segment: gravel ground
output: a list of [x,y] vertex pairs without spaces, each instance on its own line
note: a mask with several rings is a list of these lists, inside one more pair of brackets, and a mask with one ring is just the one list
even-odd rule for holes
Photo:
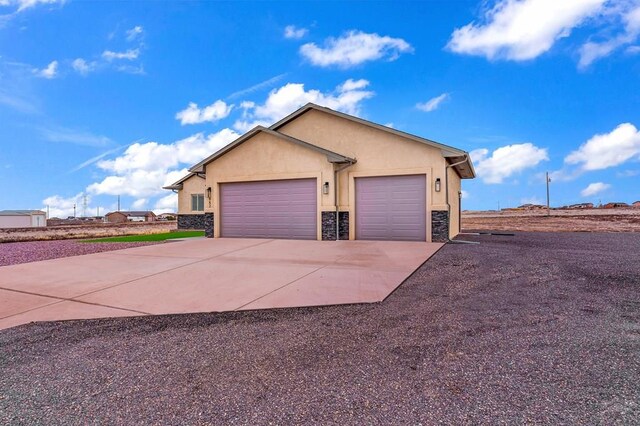
[[520,233],[513,237],[467,237],[483,242],[479,245],[447,244],[382,304],[211,314],[183,315],[33,324],[0,331],[0,424],[511,424],[639,424],[640,411],[640,234]]
[[83,243],[76,240],[54,240],[52,241],[41,241],[0,243],[0,266],[4,266],[38,261],[59,258],[116,250],[153,244],[157,244],[159,242],[140,242],[118,243]]

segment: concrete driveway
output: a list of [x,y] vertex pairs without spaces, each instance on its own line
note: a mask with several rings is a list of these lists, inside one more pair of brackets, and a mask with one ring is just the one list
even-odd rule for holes
[[36,321],[242,310],[379,302],[387,296],[443,245],[432,243],[349,241],[327,242],[311,241],[250,239],[193,239],[162,244],[11,266],[0,267],[0,329]]

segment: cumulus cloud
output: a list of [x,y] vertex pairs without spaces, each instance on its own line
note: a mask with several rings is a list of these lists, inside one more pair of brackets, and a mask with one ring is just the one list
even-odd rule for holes
[[143,36],[144,31],[142,26],[138,25],[126,31],[126,39],[129,41],[133,41]]
[[537,147],[530,143],[523,143],[504,146],[497,149],[490,154],[489,150],[485,149],[479,149],[475,150],[470,153],[478,176],[486,183],[493,184],[503,183],[506,178],[536,166],[541,162],[549,159],[546,149]]
[[572,30],[582,24],[589,18],[598,15],[602,10],[607,0],[499,0],[494,7],[486,11],[480,23],[473,22],[454,31],[447,46],[452,51],[456,53],[483,56],[489,59],[504,59],[521,61],[533,59],[548,51],[557,40],[569,36]]
[[284,37],[288,39],[298,39],[302,38],[308,33],[308,29],[304,28],[299,28],[293,25],[289,25],[285,27],[284,33]]
[[[107,213],[107,208],[103,206],[94,204],[91,195],[83,193],[79,193],[70,197],[66,197],[59,195],[53,195],[42,200],[42,205],[41,210],[46,212],[48,208],[50,218],[65,218],[74,216],[74,205],[76,217],[89,216],[95,216],[99,210],[101,215]],[[86,195],[87,207],[85,212],[84,205],[85,196]]]
[[590,184],[580,192],[581,196],[586,197],[588,197],[596,195],[605,191],[610,188],[612,187],[610,186],[612,185],[601,182],[596,182]]
[[157,200],[154,206],[154,211],[159,212],[177,212],[178,208],[178,195],[174,193],[164,196]]
[[582,171],[586,171],[599,170],[617,166],[633,159],[640,159],[640,132],[635,126],[630,123],[622,123],[609,133],[595,135],[582,145],[577,150],[570,153],[565,159],[565,163],[572,165],[578,165]]
[[355,80],[349,79],[337,87],[334,91],[326,93],[313,89],[305,90],[304,84],[290,83],[270,92],[264,104],[260,105],[245,104],[245,113],[243,119],[235,121],[234,128],[243,132],[259,125],[269,126],[302,106],[310,102],[353,115],[359,115],[362,100],[374,97],[374,92],[365,90],[370,83],[366,80]]
[[[635,42],[640,34],[640,6],[628,10],[624,10],[619,15],[620,20],[622,21],[623,31],[619,34],[603,41],[595,42],[590,40],[582,45],[579,51],[580,60],[578,64],[579,68],[586,68],[597,60],[609,55],[614,51],[623,46]],[[626,52],[632,53],[635,46],[629,46]]]
[[386,36],[381,36],[375,33],[368,33],[352,30],[337,38],[331,37],[325,40],[324,45],[320,47],[314,43],[307,43],[300,47],[300,54],[312,64],[322,67],[336,66],[344,68],[349,68],[367,62],[385,58],[390,61],[397,59],[402,53],[408,53],[413,51],[412,46],[403,39]]
[[53,60],[55,61],[50,62],[47,67],[44,68],[39,70],[38,69],[34,70],[34,72],[37,76],[42,78],[51,79],[55,78],[58,74],[58,65],[59,65],[57,60]]
[[140,48],[136,48],[134,49],[129,49],[123,52],[117,52],[109,50],[105,50],[102,54],[103,58],[108,61],[119,60],[130,60],[128,61],[134,60],[138,58],[140,54]]
[[216,133],[205,136],[202,132],[170,144],[161,144],[156,142],[134,143],[127,148],[123,154],[113,159],[99,161],[96,163],[98,168],[110,174],[98,182],[89,185],[87,191],[93,194],[128,195],[138,198],[148,198],[163,193],[162,187],[173,183],[188,173],[187,167],[199,161],[228,144],[240,135],[229,129],[224,129]]
[[436,110],[441,104],[443,102],[451,96],[447,92],[432,98],[426,102],[416,104],[416,108],[426,112],[430,112]]
[[72,66],[75,71],[84,76],[88,75],[91,72],[95,70],[97,65],[96,62],[88,62],[82,58],[77,58],[72,61]]
[[200,109],[197,104],[192,102],[183,110],[178,112],[175,117],[180,121],[182,125],[191,124],[197,124],[207,122],[215,122],[227,117],[233,109],[234,105],[227,105],[223,100],[218,100],[211,104],[201,109]]

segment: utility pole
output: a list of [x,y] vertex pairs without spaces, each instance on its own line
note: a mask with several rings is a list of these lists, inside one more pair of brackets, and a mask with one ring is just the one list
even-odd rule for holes
[[99,205],[97,208],[97,212],[96,217],[97,217],[101,216],[99,214]]
[[117,211],[120,211],[120,195],[118,195],[117,198]]
[[546,190],[547,210],[547,216],[550,216],[550,196],[549,185],[550,181],[549,174],[550,173],[546,172]]
[[49,205],[47,205],[47,219],[51,218],[50,217],[50,214]]
[[74,215],[73,216],[75,220],[76,217],[76,204],[74,203],[73,207],[74,211]]
[[87,206],[88,206],[87,200],[87,196],[88,195],[84,194],[83,199],[83,213],[82,217],[86,217]]

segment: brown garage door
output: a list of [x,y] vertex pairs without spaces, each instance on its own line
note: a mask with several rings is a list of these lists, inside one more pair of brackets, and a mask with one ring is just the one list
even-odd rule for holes
[[294,239],[316,239],[317,231],[317,192],[316,179],[297,179],[295,180],[284,180],[232,183],[222,184],[220,189],[221,237],[273,238]]
[[363,240],[392,240],[425,241],[426,235],[426,175],[407,175],[405,176],[389,176],[356,178],[355,182],[356,210],[356,238]]

